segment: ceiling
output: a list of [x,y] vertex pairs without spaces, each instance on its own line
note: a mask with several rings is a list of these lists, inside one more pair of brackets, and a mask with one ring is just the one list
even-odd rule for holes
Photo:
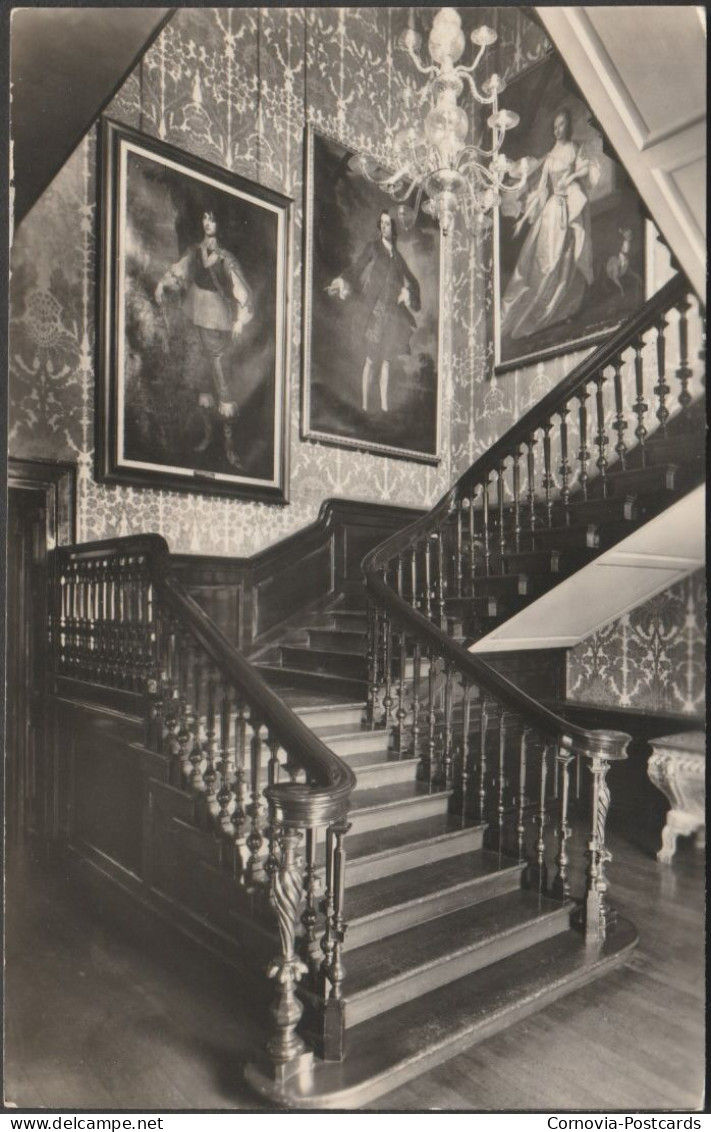
[[11,134],[13,146],[14,222],[18,224],[46,188],[130,72],[140,56],[172,14],[172,8],[30,8],[14,9],[11,21]]

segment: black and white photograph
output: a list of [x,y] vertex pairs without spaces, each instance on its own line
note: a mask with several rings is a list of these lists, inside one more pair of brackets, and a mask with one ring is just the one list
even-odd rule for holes
[[94,6],[73,4],[3,5],[0,15],[8,114],[7,324],[4,676],[2,1100],[7,1127],[90,1132],[219,1132],[254,1120],[458,1115],[479,1132],[702,1131],[706,1110],[706,362],[706,10],[690,5],[501,6]]

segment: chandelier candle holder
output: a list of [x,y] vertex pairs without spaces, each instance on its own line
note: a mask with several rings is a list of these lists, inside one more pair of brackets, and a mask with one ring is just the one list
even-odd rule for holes
[[[397,46],[407,53],[419,72],[428,79],[419,91],[406,83],[402,100],[409,111],[430,106],[421,124],[401,128],[394,137],[394,172],[387,172],[376,159],[361,153],[353,159],[353,167],[398,203],[397,217],[405,229],[412,226],[419,209],[436,218],[445,237],[452,228],[458,211],[462,213],[468,226],[491,227],[490,212],[499,207],[502,192],[520,192],[529,173],[525,157],[515,164],[500,152],[507,131],[518,125],[519,117],[514,112],[499,108],[498,99],[506,84],[498,74],[493,74],[478,87],[474,75],[488,47],[497,41],[497,33],[485,25],[474,30],[469,37],[478,50],[471,66],[459,65],[466,43],[459,12],[452,8],[441,8],[435,16],[427,44],[432,63],[425,65],[419,55],[422,39],[409,18],[409,26],[399,35]],[[468,88],[476,103],[491,109],[486,121],[492,136],[489,149],[468,141],[470,119],[458,101]],[[407,203],[416,191],[415,206]]]

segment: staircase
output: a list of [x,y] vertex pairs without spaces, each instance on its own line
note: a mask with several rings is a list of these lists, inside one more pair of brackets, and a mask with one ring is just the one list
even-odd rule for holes
[[[142,896],[199,927],[204,939],[234,949],[245,970],[267,969],[276,987],[267,1049],[244,1071],[250,1084],[273,1103],[304,1108],[357,1108],[623,961],[635,943],[635,929],[609,903],[605,833],[610,763],[625,757],[628,734],[580,729],[556,715],[473,652],[495,630],[694,489],[703,478],[703,406],[689,359],[687,286],[677,277],[479,460],[431,512],[366,555],[364,588],[347,588],[328,610],[310,613],[248,662],[173,577],[166,546],[156,535],[72,548],[60,552],[55,636],[57,685],[147,720],[142,747],[144,870]],[[678,332],[678,405],[671,409],[665,349],[671,320]],[[645,382],[644,337],[654,335],[654,390]],[[569,428],[574,404],[578,433]],[[607,458],[614,429],[615,459]],[[102,720],[103,735],[118,725]]]

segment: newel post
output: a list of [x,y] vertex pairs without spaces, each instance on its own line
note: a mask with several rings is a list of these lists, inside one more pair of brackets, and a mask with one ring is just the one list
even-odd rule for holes
[[607,899],[608,887],[606,867],[613,857],[606,846],[606,824],[611,798],[607,777],[611,762],[625,759],[631,736],[623,732],[611,731],[597,731],[592,733],[596,740],[595,748],[585,753],[590,757],[589,769],[592,776],[591,817],[591,830],[587,850],[588,865],[586,877],[586,891],[583,912],[585,943],[590,946],[603,947],[611,921],[611,911]]

